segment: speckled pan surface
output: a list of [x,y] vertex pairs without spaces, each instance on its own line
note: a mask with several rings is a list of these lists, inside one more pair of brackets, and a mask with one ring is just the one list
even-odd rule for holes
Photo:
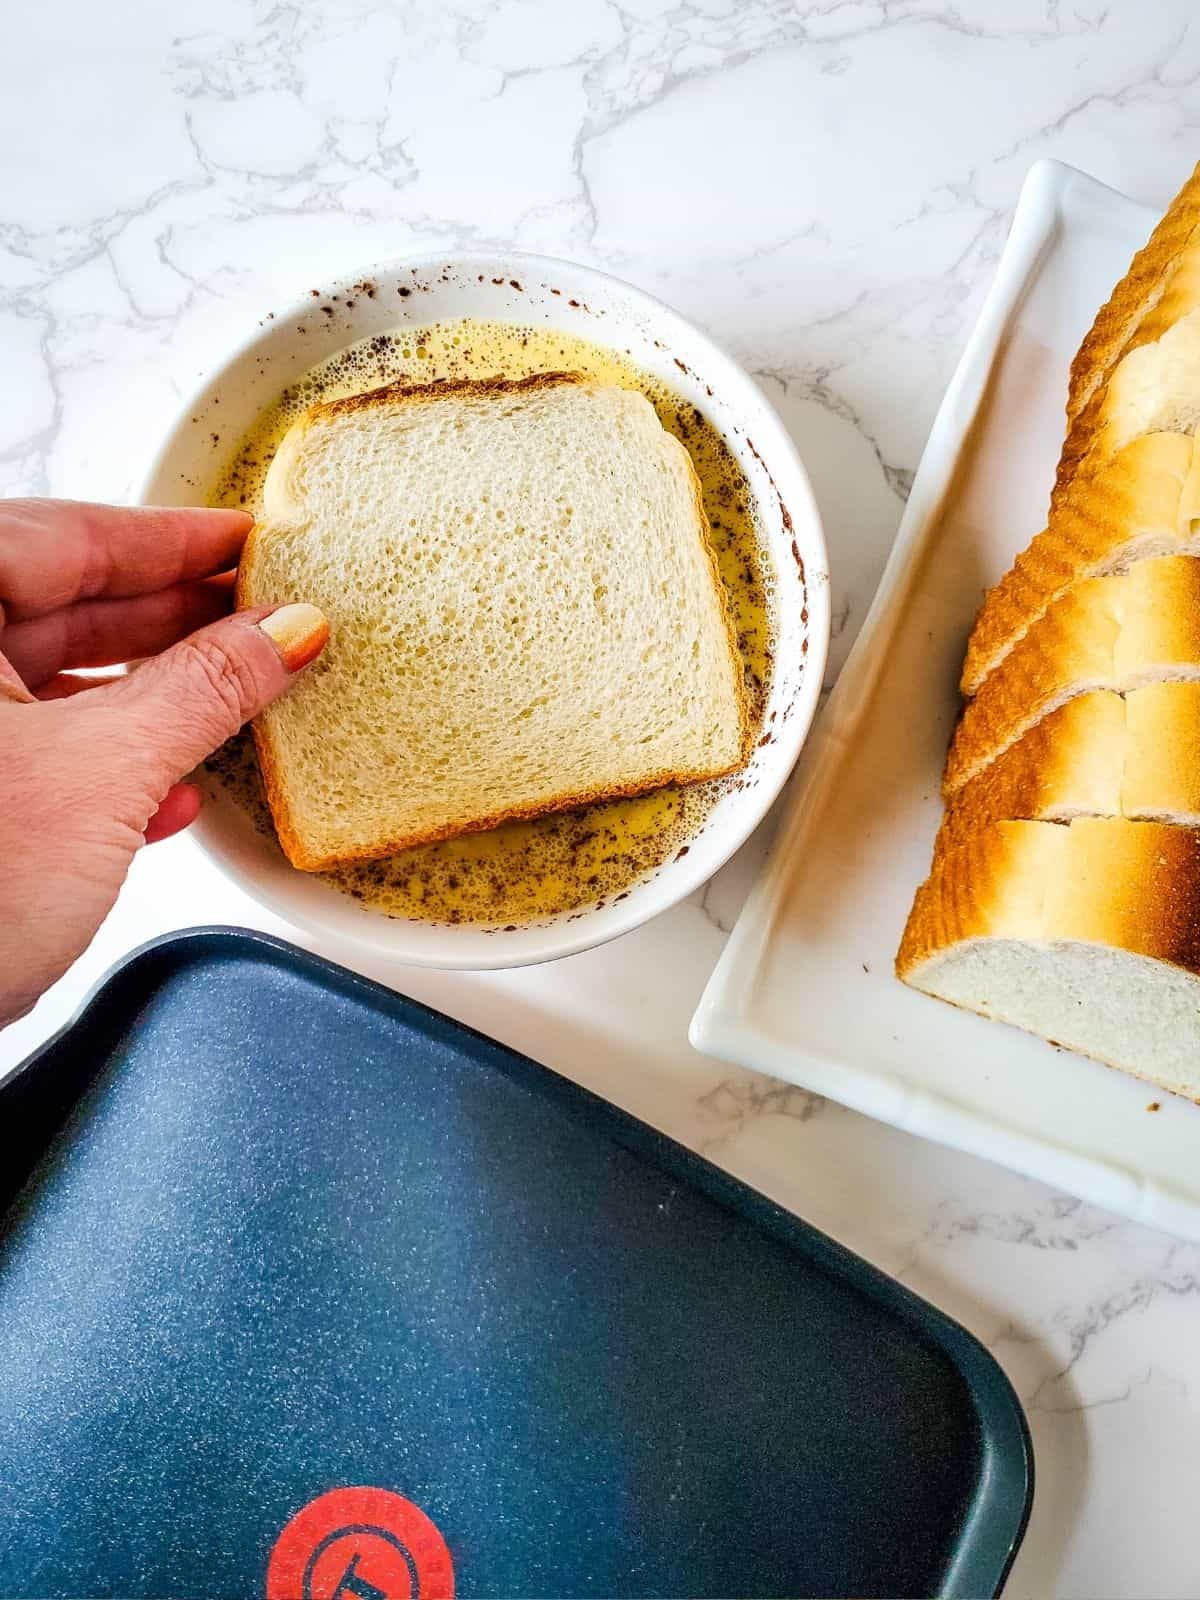
[[752,488],[775,585],[775,674],[763,722],[766,732],[747,769],[745,786],[723,797],[682,859],[669,861],[620,902],[508,931],[385,919],[291,867],[230,800],[210,804],[195,829],[198,839],[220,865],[269,908],[299,925],[420,965],[478,968],[517,965],[550,959],[598,944],[642,923],[701,886],[754,830],[792,769],[816,708],[829,633],[828,567],[820,521],[803,466],[781,422],[751,380],[705,335],[661,303],[604,273],[540,256],[425,257],[367,269],[338,283],[318,285],[293,306],[265,316],[256,332],[183,410],[144,482],[142,499],[160,503],[196,503],[210,494],[234,444],[286,386],[320,360],[371,334],[463,317],[558,328],[629,354],[634,363],[699,406],[720,430]]
[[[270,938],[225,930],[191,930],[135,952],[98,990],[83,1013],[0,1089],[0,1592],[9,1600],[84,1595],[253,1599],[280,1531],[305,1503],[347,1484],[400,1493],[434,1520],[450,1550],[458,1596],[994,1595],[1023,1533],[1033,1481],[1028,1431],[1012,1389],[992,1356],[956,1323],[802,1222],[589,1092],[433,1011]],[[378,1549],[364,1539],[358,1582],[336,1582],[346,1556],[304,1595],[397,1596],[417,1589],[379,1581]]]
[[905,988],[893,975],[893,961],[915,888],[926,875],[940,813],[940,771],[959,705],[957,683],[966,637],[982,594],[1042,526],[1062,437],[1068,366],[1094,316],[1158,217],[1068,166],[1041,161],[1029,173],[991,291],[936,419],[880,591],[801,764],[775,856],[748,903],[692,1023],[692,1041],[706,1052],[783,1077],[909,1131],[999,1161],[1106,1207],[1200,1240],[1200,1108],[1005,1026],[962,1012]]

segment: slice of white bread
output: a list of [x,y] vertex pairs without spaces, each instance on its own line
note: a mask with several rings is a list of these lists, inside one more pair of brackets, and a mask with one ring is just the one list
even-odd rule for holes
[[745,762],[751,740],[742,666],[691,459],[640,393],[562,373],[523,379],[389,387],[313,408],[286,434],[265,480],[263,517],[248,541],[238,575],[240,605],[310,600],[330,617],[331,643],[293,690],[256,719],[255,732],[265,784],[281,844],[295,866],[314,871],[598,800],[730,773]]
[[1103,690],[1081,694],[1042,719],[1008,750],[958,790],[943,819],[938,843],[944,847],[971,837],[995,821],[1019,819],[1065,822],[1084,815],[1160,821],[1200,830],[1200,682],[1160,682],[1121,695]]
[[1058,470],[1054,499],[1061,497],[1090,449],[1105,399],[1105,387],[1115,368],[1129,353],[1161,339],[1167,330],[1200,308],[1200,168],[1196,167],[1096,318],[1072,363],[1067,406],[1068,430]]
[[1200,453],[1195,436],[1157,431],[1131,442],[1093,475],[1080,475],[1055,507],[1045,530],[1018,556],[1012,568],[988,594],[976,620],[968,645],[961,678],[962,693],[972,696],[1055,599],[1073,584],[1087,578],[1125,570],[1141,559],[1165,554],[1200,555]]
[[1081,819],[1067,826],[1035,821],[997,822],[935,857],[932,873],[917,893],[896,961],[897,974],[909,985],[937,998],[1014,1025],[1194,1099],[1200,1095],[1200,833],[1190,829],[1117,819]]
[[1128,690],[1158,681],[1200,681],[1200,559],[1168,556],[1146,559],[1122,574],[1085,580],[1056,599],[966,704],[948,753],[943,788],[948,798],[1046,716],[1073,697],[1092,689]]

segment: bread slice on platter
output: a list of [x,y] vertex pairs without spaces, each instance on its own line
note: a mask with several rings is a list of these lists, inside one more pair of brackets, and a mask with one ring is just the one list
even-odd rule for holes
[[741,661],[691,460],[640,393],[564,373],[526,379],[394,386],[312,408],[286,434],[265,480],[263,517],[247,543],[237,581],[240,605],[312,601],[331,619],[331,643],[293,691],[259,716],[255,732],[267,793],[283,849],[296,867],[318,870],[590,802],[730,773],[745,762],[751,737]]
[[1086,580],[1058,596],[965,706],[948,754],[943,787],[948,798],[1049,714],[1079,694],[1096,689],[1125,691],[1159,681],[1200,680],[1200,558],[1166,556],[1142,560],[1125,573]]
[[1133,351],[1159,341],[1168,330],[1200,308],[1200,169],[1198,165],[1096,318],[1071,367],[1067,408],[1068,429],[1053,494],[1056,501],[1065,491],[1092,445],[1109,381],[1120,361]]
[[1127,569],[1140,559],[1167,554],[1200,555],[1200,453],[1195,436],[1158,431],[1132,441],[1094,475],[1079,477],[1055,507],[1045,530],[1018,556],[1012,568],[988,594],[978,616],[968,644],[961,680],[962,693],[972,696],[1058,596],[1078,581]]
[[1065,825],[1033,821],[1001,821],[936,854],[930,876],[917,893],[897,958],[897,974],[911,986],[955,1005],[1010,1023],[1196,1100],[1200,1092],[1200,832],[1153,823],[1088,818]]
[[961,842],[996,821],[1018,819],[1066,822],[1083,815],[1160,821],[1200,830],[1200,682],[1160,682],[1121,695],[1104,689],[1080,694],[1041,720],[1008,750],[958,790],[945,814],[938,844]]

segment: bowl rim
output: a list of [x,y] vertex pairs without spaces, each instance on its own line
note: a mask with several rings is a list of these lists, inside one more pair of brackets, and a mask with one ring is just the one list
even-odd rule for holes
[[[486,941],[487,946],[455,956],[399,948],[407,919],[361,916],[333,929],[328,919],[281,893],[232,854],[203,808],[188,832],[201,851],[252,900],[292,925],[323,938],[345,939],[360,950],[424,969],[491,971],[543,964],[601,946],[640,927],[686,900],[714,877],[759,828],[788,781],[818,710],[831,633],[831,605],[828,552],[821,514],[804,461],[777,411],[749,373],[714,337],[657,296],[604,269],[546,254],[514,250],[450,250],[416,250],[322,280],[322,298],[346,292],[366,280],[448,268],[457,272],[510,267],[528,277],[535,271],[608,287],[650,321],[700,347],[735,394],[722,385],[720,396],[736,418],[740,409],[738,390],[747,389],[762,413],[753,430],[763,445],[755,450],[765,463],[784,460],[795,488],[788,495],[788,510],[804,529],[804,581],[808,647],[788,726],[775,729],[779,759],[770,778],[757,786],[736,815],[736,825],[720,828],[710,857],[665,863],[652,878],[635,884],[627,902],[582,908],[575,920],[533,924],[500,938],[473,924],[461,924],[461,934]],[[143,505],[171,455],[191,429],[190,418],[240,361],[260,346],[282,337],[289,321],[309,315],[314,301],[306,292],[260,318],[255,329],[224,350],[199,383],[185,393],[140,478],[136,501]],[[593,342],[605,346],[604,323],[598,324]]]

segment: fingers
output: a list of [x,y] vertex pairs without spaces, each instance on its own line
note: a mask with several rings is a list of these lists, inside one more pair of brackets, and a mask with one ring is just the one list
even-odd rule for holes
[[152,594],[131,598],[84,601],[47,615],[8,625],[0,636],[6,658],[30,689],[37,689],[60,672],[73,667],[103,667],[155,654],[229,611],[229,586],[211,581],[176,585]]
[[114,507],[67,501],[15,500],[0,501],[0,625],[40,617],[81,600],[146,594],[218,573],[235,565],[252,520],[241,511],[176,508]]
[[135,673],[106,689],[97,699],[96,715],[105,717],[112,738],[120,741],[122,757],[134,763],[155,794],[162,794],[293,683],[294,676],[323,649],[329,634],[327,619],[313,606],[296,603],[265,614],[261,609],[239,613],[209,626],[143,664]]
[[171,787],[146,826],[144,834],[145,842],[149,844],[169,837],[190,825],[201,809],[202,799],[201,792],[195,784],[179,783]]

